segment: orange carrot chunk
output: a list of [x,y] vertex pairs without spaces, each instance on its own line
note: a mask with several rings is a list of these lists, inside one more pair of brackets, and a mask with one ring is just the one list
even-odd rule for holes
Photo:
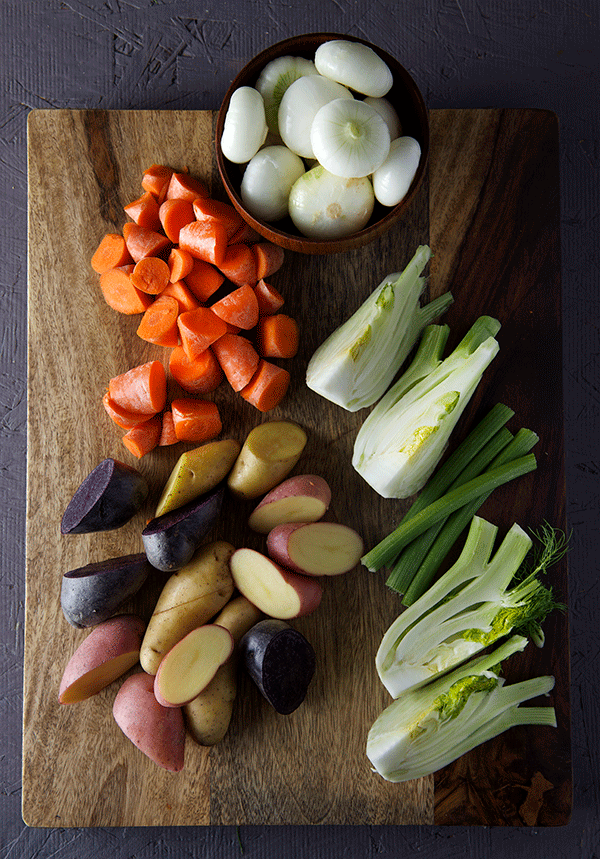
[[137,262],[145,257],[155,257],[160,255],[171,243],[169,239],[165,236],[152,230],[140,226],[132,222],[126,222],[123,227],[123,235],[129,252],[134,262]]
[[167,199],[160,205],[159,212],[159,218],[163,229],[168,238],[174,243],[178,243],[181,228],[195,220],[193,208],[191,202],[180,199]]
[[250,330],[256,326],[259,318],[258,301],[254,290],[250,284],[245,284],[227,295],[222,299],[211,306],[211,310],[223,320],[244,330]]
[[239,286],[246,284],[255,284],[257,281],[257,272],[256,261],[250,246],[242,243],[229,244],[225,252],[224,260],[219,268],[230,281]]
[[273,286],[269,284],[263,279],[260,279],[253,288],[257,297],[260,315],[271,315],[276,313],[280,310],[284,303],[284,298]]
[[186,392],[200,395],[210,393],[220,385],[223,379],[223,372],[211,348],[208,348],[192,361],[188,358],[182,346],[178,346],[171,351],[169,362],[169,372],[175,380]]
[[261,356],[267,358],[291,358],[296,355],[299,347],[299,330],[296,321],[283,313],[269,316],[261,317],[258,327],[257,338],[258,350]]
[[199,442],[207,441],[217,436],[221,431],[222,425],[217,405],[212,401],[182,398],[174,400],[171,405],[175,432],[178,440],[182,441]]
[[133,264],[109,270],[100,276],[100,287],[107,304],[115,310],[126,315],[132,315],[143,313],[152,302],[152,297],[138,290],[131,281],[131,275],[134,268]]
[[177,321],[183,349],[190,360],[194,360],[212,344],[226,333],[226,323],[215,314],[209,308],[200,307],[180,314]]
[[132,258],[128,250],[124,239],[122,235],[112,233],[104,235],[91,259],[91,266],[96,273],[102,274],[114,268],[125,266],[133,262]]
[[125,410],[153,416],[164,408],[166,400],[166,374],[162,363],[158,361],[151,361],[135,367],[109,380],[109,397]]
[[228,242],[242,226],[244,222],[242,218],[231,204],[222,202],[209,197],[201,197],[193,201],[193,206],[196,219],[200,222],[215,221],[220,223],[225,227]]
[[225,279],[223,274],[219,270],[209,263],[199,259],[194,259],[192,270],[185,276],[184,280],[186,284],[200,302],[206,302],[219,288]]
[[230,240],[230,244],[239,243],[253,244],[262,240],[262,236],[247,223],[243,222],[238,231],[231,236]]
[[177,443],[178,441],[175,431],[173,417],[171,411],[165,411],[162,416],[161,432],[158,443],[158,446],[168,446]]
[[252,251],[255,257],[257,272],[257,281],[268,277],[280,269],[284,260],[284,252],[282,248],[270,242],[260,242],[252,245]]
[[267,412],[276,407],[286,394],[290,381],[290,374],[285,370],[261,358],[256,372],[250,383],[240,391],[240,395],[248,402],[262,412]]
[[162,420],[159,415],[155,415],[144,423],[134,427],[125,434],[122,439],[123,443],[133,455],[139,459],[148,453],[157,446],[161,435],[162,425]]
[[174,298],[178,303],[180,313],[190,310],[196,309],[199,305],[199,303],[182,280],[174,283],[169,283],[166,288],[162,291],[161,296],[169,296]]
[[171,177],[174,171],[170,168],[164,165],[154,164],[144,171],[142,179],[142,187],[158,198],[163,190],[167,188]]
[[249,384],[257,369],[260,359],[258,354],[248,339],[240,335],[227,333],[220,338],[212,346],[214,353],[230,385],[235,391],[239,391]]
[[147,190],[143,195],[125,206],[124,210],[129,217],[138,225],[155,231],[159,230],[161,226],[159,215],[159,206],[155,197]]
[[171,249],[168,259],[168,264],[170,272],[170,278],[171,282],[177,282],[183,280],[193,270],[194,264],[194,258],[188,253],[177,247]]
[[180,199],[193,203],[197,198],[210,196],[207,186],[200,180],[192,177],[186,173],[173,173],[170,179],[166,194],[166,199]]
[[179,244],[181,248],[189,253],[194,257],[213,264],[218,267],[223,263],[227,241],[227,233],[225,227],[220,222],[212,220],[205,221],[195,221],[182,227],[179,234]]
[[167,263],[159,257],[145,257],[136,263],[131,275],[131,279],[132,283],[137,289],[150,295],[157,295],[163,291],[170,281],[170,272]]
[[108,390],[102,398],[102,402],[105,409],[110,418],[121,428],[128,430],[150,419],[153,415],[142,415],[138,413],[128,411],[122,408],[110,398]]
[[174,347],[179,344],[179,332],[177,324],[179,313],[179,305],[176,299],[170,296],[160,295],[145,312],[137,329],[138,336],[145,341],[161,346]]

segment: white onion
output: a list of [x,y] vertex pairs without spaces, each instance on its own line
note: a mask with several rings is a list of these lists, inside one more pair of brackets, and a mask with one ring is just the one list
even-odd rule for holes
[[311,145],[318,162],[331,173],[346,178],[359,178],[370,175],[382,164],[388,154],[390,146],[390,134],[386,123],[374,108],[360,100],[335,99],[318,110],[311,127]]
[[279,131],[284,144],[292,151],[304,158],[313,158],[314,155],[310,141],[310,131],[314,117],[320,108],[334,99],[342,98],[353,99],[352,94],[342,85],[320,75],[302,76],[289,86],[285,92],[281,101],[278,114]]
[[288,198],[292,185],[305,171],[303,160],[284,146],[277,145],[263,148],[248,162],[241,184],[241,196],[245,206],[254,217],[270,222],[279,220],[288,215]]
[[372,97],[382,97],[388,92],[392,85],[393,81],[392,73],[387,65],[370,47],[359,42],[353,42],[345,40],[331,40],[320,45],[315,54],[315,65],[319,73],[356,91]]
[[278,125],[278,111],[280,102],[287,88],[296,80],[304,75],[317,74],[316,67],[312,61],[301,57],[291,56],[282,56],[271,61],[264,67],[257,80],[255,86],[263,97],[265,105],[265,112],[267,124],[272,133],[279,134]]
[[235,163],[246,163],[253,157],[264,142],[268,131],[266,122],[263,98],[257,90],[252,87],[243,86],[235,90],[231,96],[226,115],[221,140],[221,148],[224,156],[229,160]]
[[409,136],[402,136],[391,142],[389,155],[380,167],[373,174],[373,186],[376,199],[384,206],[395,206],[404,198],[411,184],[419,165],[421,154],[420,144],[413,138]]
[[289,198],[289,213],[297,229],[306,237],[320,239],[334,239],[351,235],[364,227],[370,218],[374,204],[374,197],[371,182],[366,178],[358,178],[346,179],[332,174],[320,165],[303,174],[292,187]]
[[385,121],[390,133],[390,139],[393,140],[401,135],[402,131],[400,120],[395,109],[389,101],[383,97],[379,98],[369,97],[364,98],[364,102],[368,104],[376,110]]

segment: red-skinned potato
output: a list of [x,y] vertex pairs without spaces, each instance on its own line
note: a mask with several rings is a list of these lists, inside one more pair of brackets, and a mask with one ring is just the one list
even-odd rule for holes
[[230,567],[234,582],[238,590],[252,603],[267,615],[271,617],[284,620],[308,615],[318,607],[322,596],[322,588],[315,579],[299,575],[284,568],[271,559],[254,550],[245,548],[234,551],[230,561]]
[[158,702],[165,707],[180,707],[194,699],[212,680],[220,666],[224,664],[231,655],[234,647],[234,640],[229,630],[215,624],[207,624],[193,630],[173,647],[162,660],[155,677],[154,692]]
[[118,726],[137,748],[159,766],[172,772],[180,772],[184,766],[185,725],[181,708],[167,708],[158,703],[154,694],[154,677],[141,672],[127,678],[118,692],[113,705],[113,716]]
[[345,573],[354,568],[362,556],[364,547],[363,540],[357,532],[344,525],[331,522],[314,522],[312,523],[292,523],[279,525],[270,532],[267,538],[267,550],[270,557],[283,566],[293,571],[312,576],[333,576]]
[[327,510],[331,501],[331,489],[322,477],[315,475],[298,475],[285,480],[267,494],[251,513],[248,522],[250,528],[259,533],[267,534],[279,524],[298,522],[306,523],[320,520]]
[[59,690],[59,703],[70,704],[82,701],[96,694],[130,669],[138,662],[141,643],[145,628],[144,622],[138,617],[131,615],[122,615],[110,619],[95,627],[73,654],[64,671]]

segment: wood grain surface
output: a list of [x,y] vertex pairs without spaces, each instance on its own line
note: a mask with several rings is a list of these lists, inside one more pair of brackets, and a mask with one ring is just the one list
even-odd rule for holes
[[[118,682],[87,702],[67,707],[57,705],[58,686],[65,663],[86,634],[67,625],[59,606],[62,573],[93,560],[141,550],[140,531],[182,447],[154,451],[138,465],[154,487],[145,509],[123,529],[103,534],[60,537],[59,524],[66,503],[87,473],[106,456],[133,462],[99,402],[110,376],[167,352],[139,341],[134,320],[120,316],[105,305],[88,262],[102,234],[123,227],[123,205],[139,195],[141,173],[151,162],[165,162],[204,178],[220,196],[212,150],[212,112],[34,110],[29,116],[29,291],[28,492],[23,752],[23,817],[30,826],[119,826],[236,824],[480,824],[534,826],[566,823],[571,808],[568,677],[568,634],[565,617],[557,614],[546,626],[547,644],[511,658],[509,680],[545,673],[554,673],[558,729],[514,729],[431,778],[390,786],[371,772],[364,750],[368,727],[389,701],[372,665],[380,637],[400,608],[381,577],[360,569],[327,583],[319,611],[294,623],[316,647],[318,668],[304,705],[288,718],[275,714],[243,674],[231,731],[219,746],[206,750],[187,740],[185,771],[174,776],[153,765],[125,739],[110,714]],[[302,348],[291,365],[292,385],[280,408],[264,417],[222,386],[214,395],[224,417],[224,435],[242,439],[255,424],[272,417],[289,417],[306,427],[310,439],[297,471],[320,473],[333,485],[332,517],[360,530],[368,547],[392,530],[408,503],[379,499],[348,466],[355,434],[365,413],[351,415],[321,399],[303,385],[305,364],[317,345],[350,314],[387,273],[404,268],[418,244],[429,241],[435,254],[428,289],[430,298],[450,288],[456,301],[447,316],[453,346],[481,312],[497,316],[502,323],[499,353],[455,433],[457,442],[478,415],[500,400],[516,410],[515,426],[528,426],[540,434],[537,472],[494,494],[480,512],[504,530],[514,521],[537,528],[544,520],[564,527],[557,145],[556,118],[547,112],[517,110],[431,111],[432,142],[429,173],[405,220],[367,248],[324,259],[287,253],[285,265],[272,279],[302,327]],[[214,536],[261,549],[261,539],[244,527],[248,508],[228,500]],[[159,572],[126,608],[148,617],[166,576]],[[566,563],[550,574],[559,597],[566,601]]]

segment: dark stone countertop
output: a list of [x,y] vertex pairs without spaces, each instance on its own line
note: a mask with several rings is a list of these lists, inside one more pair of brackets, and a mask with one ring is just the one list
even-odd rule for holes
[[[598,703],[598,616],[600,605],[598,578],[599,467],[598,449],[600,401],[598,192],[600,104],[598,87],[600,28],[597,0],[519,0],[417,0],[400,4],[387,0],[365,3],[348,0],[274,0],[263,4],[241,0],[195,3],[178,0],[0,0],[0,196],[3,206],[0,278],[0,553],[0,721],[3,737],[0,747],[0,858],[111,856],[143,858],[152,856],[297,857],[444,856],[591,859],[600,855]],[[561,205],[567,514],[573,532],[570,567],[574,811],[570,825],[557,829],[518,829],[407,827],[276,827],[266,828],[35,830],[23,826],[20,810],[26,443],[26,381],[27,207],[26,118],[32,108],[125,108],[216,109],[234,74],[257,51],[288,36],[311,31],[332,31],[362,36],[398,57],[414,76],[429,107],[523,107],[548,109],[558,114],[561,132]]]

